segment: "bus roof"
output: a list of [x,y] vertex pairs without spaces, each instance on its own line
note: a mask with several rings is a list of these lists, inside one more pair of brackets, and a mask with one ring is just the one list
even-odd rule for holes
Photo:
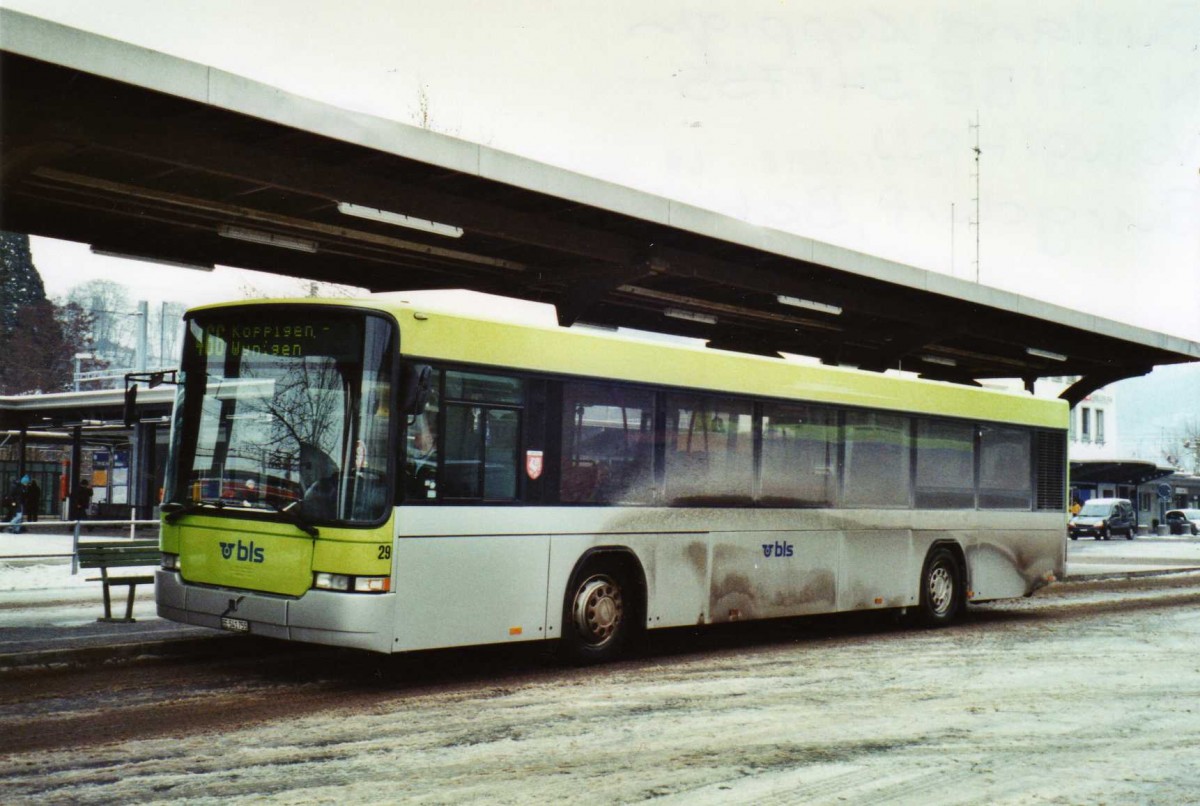
[[418,360],[441,361],[570,376],[580,376],[774,398],[1066,429],[1068,408],[1064,401],[1039,399],[1030,395],[846,368],[806,364],[790,360],[743,354],[590,329],[515,323],[466,315],[404,300],[401,294],[380,294],[365,298],[317,300],[311,298],[267,300],[209,305],[194,309],[193,313],[275,305],[294,306],[330,305],[361,308],[391,314],[401,326],[401,353]]

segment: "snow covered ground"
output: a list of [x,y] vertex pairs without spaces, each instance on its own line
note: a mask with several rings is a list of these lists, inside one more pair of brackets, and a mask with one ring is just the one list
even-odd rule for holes
[[[86,581],[96,575],[84,570],[73,574],[70,559],[73,549],[73,535],[61,533],[35,533],[30,531],[17,535],[0,532],[0,629],[8,627],[61,627],[94,623],[102,607],[102,592],[99,582]],[[152,585],[143,585],[138,588],[135,602],[134,617],[140,619],[156,618]],[[116,588],[113,596],[120,596],[123,609],[124,591]]]
[[[93,803],[125,802],[420,803],[626,803],[644,800],[667,804],[787,803],[1187,803],[1200,787],[1200,573],[1126,581],[1063,583],[1030,598],[975,608],[963,624],[940,631],[899,630],[885,624],[845,628],[836,620],[766,628],[749,641],[710,631],[656,637],[648,656],[594,670],[548,666],[534,655],[498,662],[478,649],[395,660],[360,653],[267,645],[216,660],[85,668],[57,675],[17,673],[0,681],[0,802]],[[71,535],[1,535],[0,627],[95,625],[101,600],[99,585],[71,572],[69,555]],[[1069,544],[1069,571],[1102,573],[1200,566],[1200,540],[1155,538]],[[135,613],[155,620],[150,586],[144,586]]]
[[529,657],[498,663],[485,651],[464,651],[390,661],[350,652],[277,658],[274,650],[241,659],[93,670],[62,679],[32,678],[19,696],[0,685],[0,801],[66,803],[185,802],[499,804],[581,803],[742,804],[1195,804],[1200,775],[1200,573],[1127,581],[1058,585],[1029,599],[979,607],[959,626],[933,631],[823,620],[757,630],[748,640],[735,631],[676,631],[641,658],[598,668],[560,668]]
[[1116,573],[1130,573],[1149,572],[1180,567],[1200,567],[1200,538],[1188,536],[1158,536],[1154,537],[1140,537],[1130,541],[1124,539],[1104,541],[1085,539],[1068,542],[1067,578]]

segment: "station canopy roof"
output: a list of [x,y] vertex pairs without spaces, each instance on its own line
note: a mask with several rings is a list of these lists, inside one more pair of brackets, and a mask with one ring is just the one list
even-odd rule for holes
[[1107,483],[1131,485],[1140,485],[1164,477],[1169,476],[1176,472],[1175,467],[1163,467],[1152,461],[1129,458],[1128,459],[1074,460],[1070,461],[1070,477],[1072,484],[1090,484]]
[[1106,383],[1147,372],[1155,365],[1200,360],[1200,345],[786,233],[771,230],[436,133],[318,103],[206,66],[5,10],[0,12],[1,228],[90,244],[97,251],[203,266],[220,264],[385,290],[464,288],[555,304],[560,322],[620,326],[707,339],[712,347],[764,354],[793,353],[869,370],[900,368],[941,380],[970,383],[990,378],[1082,377],[1063,396],[1074,403]]
[[[119,389],[17,396],[0,396],[0,443],[4,442],[5,431],[32,430],[31,440],[45,439],[48,432],[67,433],[77,428],[87,433],[90,439],[98,439],[106,432],[115,438],[127,439],[129,430],[124,424],[125,392]],[[161,386],[154,389],[143,389],[138,393],[137,408],[139,419],[161,423],[165,423],[171,414],[175,393],[173,386]]]

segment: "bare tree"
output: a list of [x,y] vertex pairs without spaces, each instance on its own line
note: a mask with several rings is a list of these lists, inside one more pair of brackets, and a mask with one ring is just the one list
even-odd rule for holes
[[75,304],[92,315],[92,341],[95,352],[100,358],[117,367],[131,367],[134,363],[136,350],[138,321],[136,307],[130,300],[127,287],[111,280],[93,280],[75,286],[67,293],[67,302]]
[[1177,467],[1182,471],[1200,474],[1200,418],[1193,417],[1185,422],[1172,434],[1165,438],[1162,454],[1167,463]]
[[414,123],[421,128],[458,137],[460,130],[458,126],[446,126],[444,120],[436,120],[432,110],[432,106],[428,86],[420,83],[417,88],[417,97],[416,108],[411,112]]
[[187,308],[186,304],[175,301],[165,301],[160,304],[149,306],[149,323],[148,328],[150,353],[157,355],[157,362],[151,361],[159,367],[177,366],[179,360],[179,340],[181,335],[182,317]]
[[239,286],[239,291],[243,299],[262,299],[282,297],[316,297],[349,298],[368,293],[365,289],[356,286],[295,278],[291,278],[291,289],[281,292],[277,290],[267,290],[248,280],[243,280]]
[[427,86],[422,85],[418,87],[418,97],[417,122],[420,127],[426,129],[431,129],[431,123],[430,106]]

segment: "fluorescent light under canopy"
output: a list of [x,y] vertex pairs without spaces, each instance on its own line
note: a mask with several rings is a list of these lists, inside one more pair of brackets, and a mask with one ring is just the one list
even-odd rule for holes
[[217,231],[220,236],[236,240],[272,246],[310,253],[316,253],[318,248],[316,241],[268,232],[229,225],[221,225]]
[[1028,347],[1025,352],[1029,355],[1056,361],[1065,362],[1068,357],[1062,354],[1037,348]]
[[461,238],[465,231],[460,227],[370,207],[344,202],[339,202],[336,207],[340,213],[368,220],[376,221],[454,238]]
[[931,355],[920,355],[920,360],[927,363],[953,367],[957,366],[957,362],[955,359]]
[[665,316],[681,320],[711,325],[717,324],[717,317],[711,315],[678,308],[668,308],[663,311]]
[[805,299],[786,295],[777,295],[776,299],[781,304],[834,315],[841,315],[843,311],[842,307],[835,305]]

